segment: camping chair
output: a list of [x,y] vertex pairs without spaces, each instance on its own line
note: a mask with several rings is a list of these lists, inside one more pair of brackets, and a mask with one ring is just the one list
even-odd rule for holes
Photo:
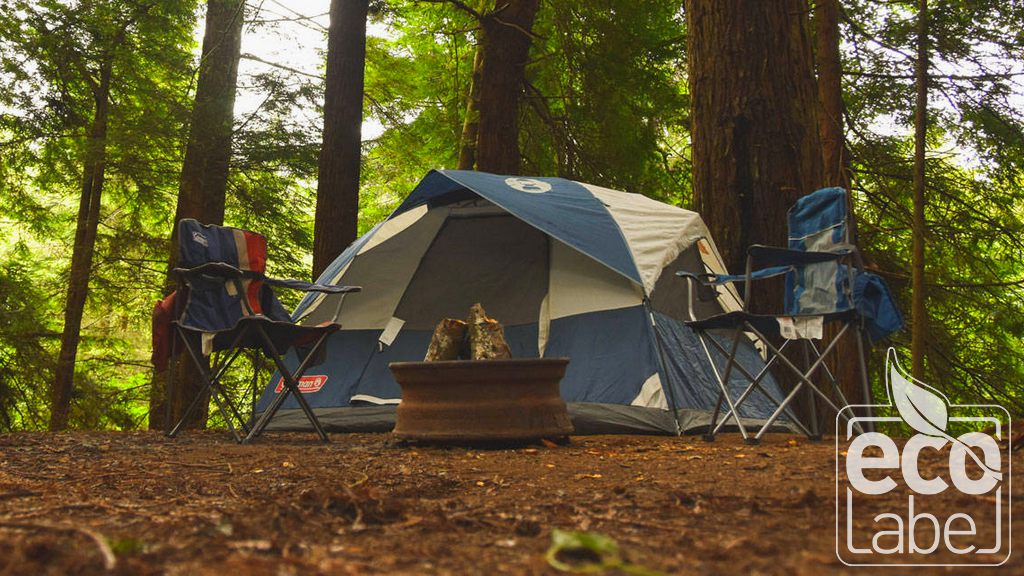
[[[341,294],[360,291],[359,287],[318,285],[296,280],[278,280],[265,277],[266,237],[249,231],[214,225],[203,225],[193,219],[182,219],[179,224],[180,267],[173,269],[179,280],[179,287],[174,299],[173,335],[170,341],[172,365],[168,377],[168,387],[174,384],[173,363],[179,342],[197,368],[204,386],[186,409],[181,419],[167,434],[175,437],[209,393],[238,443],[249,442],[261,433],[288,396],[292,394],[321,439],[327,441],[326,433],[300,391],[298,383],[306,369],[317,359],[328,336],[341,328],[334,320],[315,326],[294,324],[270,287],[282,286],[299,290]],[[222,378],[241,353],[247,349],[259,350],[272,359],[283,380],[282,391],[254,425],[243,418],[224,388]],[[282,356],[290,347],[295,349],[298,361],[296,369],[289,369]],[[221,352],[219,361],[210,366],[206,360],[215,351]],[[166,423],[170,423],[170,400],[168,400]],[[235,427],[237,421],[242,433]]]
[[[848,404],[838,385],[836,374],[825,361],[843,337],[855,337],[864,403],[870,405],[871,393],[866,370],[864,338],[874,343],[902,327],[902,319],[882,278],[864,271],[860,253],[850,241],[849,214],[846,192],[843,188],[824,188],[801,198],[788,212],[789,248],[754,245],[748,249],[745,274],[741,275],[697,274],[678,272],[689,283],[690,327],[696,331],[721,391],[705,439],[711,442],[728,420],[733,419],[745,442],[755,444],[784,413],[795,427],[812,439],[820,439],[815,396],[849,420],[832,399],[816,384],[815,375],[823,373],[842,405]],[[693,297],[709,287],[742,282],[745,289],[741,309],[698,319],[693,312]],[[748,311],[752,282],[778,276],[785,277],[785,300],[783,314],[756,314]],[[778,407],[751,437],[739,413],[743,404],[756,391]],[[737,361],[737,351],[741,342],[752,335],[765,348],[766,364],[758,374],[752,374]],[[774,365],[795,374],[795,385],[784,398],[774,398],[759,385]],[[803,425],[790,409],[791,404],[804,387],[809,391],[810,427]],[[734,399],[727,383],[737,373],[748,383],[742,393]],[[802,347],[804,368],[800,367],[784,352],[789,347]],[[825,325],[837,326],[833,338],[822,348],[813,340],[822,340]],[[728,334],[728,338],[718,339],[711,332]],[[723,401],[729,410],[719,419]],[[862,432],[860,425],[854,422],[857,431]]]

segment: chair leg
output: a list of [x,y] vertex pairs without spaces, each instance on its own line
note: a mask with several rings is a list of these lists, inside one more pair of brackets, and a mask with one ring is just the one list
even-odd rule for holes
[[[750,383],[735,403],[738,408],[754,390],[760,391],[777,405],[779,402],[770,396],[764,389],[760,387],[760,381],[769,373],[771,365],[776,361],[774,353],[768,360],[756,376],[752,375],[743,365],[737,362],[735,367]],[[732,414],[728,412],[725,417],[719,422],[717,427],[713,430],[713,434],[718,432]],[[785,341],[778,349],[780,353],[784,350],[789,341]],[[723,355],[726,354],[725,350],[712,341]],[[804,429],[802,424],[798,425]]]
[[295,396],[296,400],[322,441],[329,442],[328,436],[299,389],[298,382],[307,368],[310,361],[326,340],[327,334],[322,334],[294,372],[290,372],[272,341],[260,325],[255,328],[260,335],[267,351],[282,377],[286,390],[279,395],[263,414],[260,419],[243,441],[247,443],[263,432],[270,419],[283,403],[288,392]]
[[703,348],[718,382],[720,390],[720,396],[713,413],[709,436],[705,434],[705,440],[714,439],[714,432],[717,428],[717,417],[721,407],[721,402],[723,398],[727,403],[743,439],[746,440],[749,436],[728,390],[728,380],[731,374],[731,370],[739,344],[739,338],[743,331],[742,326],[735,329],[731,348],[724,371],[720,374],[713,358],[703,338],[698,336]]
[[864,342],[865,334],[859,324],[854,336],[857,341],[858,356],[861,382],[864,408],[864,416],[868,418],[865,422],[867,431],[874,432],[875,430],[874,422],[871,418],[873,415],[873,397],[870,383],[868,378]]
[[[784,356],[780,357],[780,361],[796,374],[797,374],[802,383],[793,389],[797,390],[804,384],[809,385],[812,393],[817,395],[834,410],[839,412],[839,408],[835,404],[829,397],[815,387],[808,375],[813,373],[824,361],[827,354],[831,352],[839,340],[837,338],[832,340],[810,367],[804,372]],[[859,424],[854,425],[860,430]]]
[[203,387],[186,409],[182,417],[167,435],[174,438],[199,406],[200,402],[207,392],[223,416],[230,432],[237,442],[241,442],[243,438],[236,428],[233,422],[233,417],[240,422],[243,430],[248,431],[247,426],[226,392],[220,384],[220,379],[241,352],[237,346],[242,340],[246,334],[247,330],[241,330],[232,344],[233,354],[211,374],[200,360],[193,346],[184,338],[183,342],[186,350],[198,370],[203,381]]
[[179,337],[177,326],[172,324],[172,329],[169,361],[164,391],[165,399],[163,427],[165,436],[172,437],[176,434],[176,427],[172,425],[172,403],[178,352],[176,343]]
[[[817,400],[813,391],[817,388],[812,382],[809,386],[807,391],[808,407],[810,415],[810,429],[812,433],[808,438],[813,441],[821,441],[820,423],[818,419]],[[809,368],[811,364],[810,355],[810,342],[805,340],[803,348],[804,361],[804,365],[808,367],[808,371],[804,376],[809,380],[813,377],[813,373]]]

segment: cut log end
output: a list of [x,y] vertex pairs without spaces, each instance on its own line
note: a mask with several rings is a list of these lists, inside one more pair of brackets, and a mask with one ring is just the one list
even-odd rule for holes
[[466,359],[480,360],[493,359],[507,359],[512,357],[510,348],[505,339],[502,325],[496,320],[488,317],[482,306],[478,303],[472,306],[467,321],[448,318],[441,320],[435,329],[424,360],[431,361]]

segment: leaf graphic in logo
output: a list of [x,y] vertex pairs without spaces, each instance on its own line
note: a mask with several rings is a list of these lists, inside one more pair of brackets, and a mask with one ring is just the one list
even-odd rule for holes
[[895,350],[890,348],[887,357],[890,396],[903,420],[916,431],[929,436],[950,438],[946,431],[948,420],[947,400],[940,392],[929,386],[906,375],[898,363]]

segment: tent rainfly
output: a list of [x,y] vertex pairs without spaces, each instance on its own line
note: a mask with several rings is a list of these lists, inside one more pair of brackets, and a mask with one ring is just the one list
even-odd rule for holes
[[[392,428],[401,391],[388,369],[389,362],[422,360],[437,322],[444,317],[461,317],[476,301],[503,324],[514,357],[567,357],[571,359],[560,389],[578,433],[681,433],[707,426],[718,392],[711,366],[697,336],[682,322],[689,318],[687,284],[673,274],[680,270],[725,273],[721,259],[700,215],[644,197],[559,178],[503,176],[480,172],[432,170],[389,217],[353,243],[326,270],[317,282],[363,286],[363,292],[346,295],[307,295],[292,316],[306,325],[337,319],[344,327],[327,342],[325,362],[308,370],[299,385],[325,427],[337,431],[386,431]],[[732,287],[713,289],[694,300],[697,318],[740,306]],[[306,429],[309,425],[290,398],[271,422],[269,429]],[[754,375],[765,365],[752,343],[744,343],[740,361]],[[756,394],[745,405],[743,416],[758,420],[771,413],[768,404]],[[276,374],[258,400],[257,413],[265,409],[282,385]],[[770,393],[780,394],[770,375],[763,384]],[[730,386],[742,391],[744,381],[738,377]]]

